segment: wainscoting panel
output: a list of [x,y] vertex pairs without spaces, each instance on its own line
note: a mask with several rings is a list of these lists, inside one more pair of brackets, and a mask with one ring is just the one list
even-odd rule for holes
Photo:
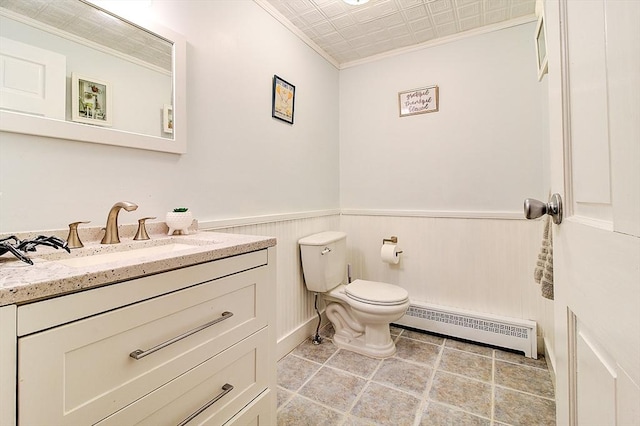
[[[516,220],[512,218],[458,217],[403,216],[355,214],[323,213],[319,214],[275,216],[256,224],[247,223],[250,219],[239,219],[236,226],[231,220],[220,223],[211,222],[203,224],[202,228],[222,232],[270,236],[277,238],[277,319],[278,351],[282,356],[292,349],[315,329],[316,316],[313,304],[313,293],[307,291],[304,285],[297,239],[315,233],[330,230],[346,231],[349,256],[353,277],[398,284],[408,290],[411,299],[428,303],[477,312],[537,321],[539,350],[544,340],[547,349],[553,356],[553,302],[541,297],[539,285],[534,282],[533,273],[542,237],[543,221]],[[403,252],[399,265],[389,265],[380,260],[381,239],[393,236],[398,236],[398,246]]]
[[[411,299],[428,303],[478,312],[537,321],[539,328],[538,333],[541,338],[553,332],[553,302],[541,297],[539,285],[533,280],[533,274],[542,236],[543,222],[510,219],[413,217],[383,215],[343,214],[341,218],[341,229],[348,234],[348,246],[353,279],[360,278],[397,284],[408,290]],[[393,265],[381,262],[380,251],[383,238],[398,236],[398,248],[403,251],[399,264]]]
[[[329,230],[338,230],[340,218],[339,214],[321,216],[271,221],[265,223],[251,224],[210,229],[219,232],[255,235],[275,237],[277,241],[277,285],[275,290],[277,298],[277,334],[279,342],[317,317],[314,308],[314,293],[308,292],[304,284],[299,249],[297,241],[301,238],[312,234]],[[291,348],[292,349],[302,340],[298,340]]]

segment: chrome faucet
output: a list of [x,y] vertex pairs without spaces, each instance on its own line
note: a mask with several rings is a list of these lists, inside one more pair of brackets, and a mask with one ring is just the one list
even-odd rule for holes
[[134,211],[139,207],[135,204],[130,202],[125,201],[121,201],[114,204],[109,212],[105,229],[105,234],[102,240],[101,239],[101,244],[113,244],[120,243],[118,227],[118,215],[119,211],[123,208],[127,211]]

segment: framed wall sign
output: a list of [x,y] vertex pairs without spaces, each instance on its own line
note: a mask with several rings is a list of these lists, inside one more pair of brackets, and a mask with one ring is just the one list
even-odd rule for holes
[[272,103],[272,117],[293,124],[294,120],[295,92],[295,86],[289,83],[276,75],[274,75],[273,80]]
[[112,105],[111,101],[112,93],[110,83],[93,78],[83,76],[76,73],[72,73],[72,121],[101,126],[112,126]]
[[439,89],[437,85],[400,92],[398,93],[399,109],[399,116],[402,117],[420,114],[435,112],[439,111]]

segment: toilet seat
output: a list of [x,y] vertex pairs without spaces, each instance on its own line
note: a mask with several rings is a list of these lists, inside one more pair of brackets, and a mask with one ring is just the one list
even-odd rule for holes
[[345,293],[347,297],[353,300],[372,305],[389,306],[401,305],[408,300],[408,292],[404,289],[398,286],[390,284],[378,282],[362,280],[357,279],[345,287]]

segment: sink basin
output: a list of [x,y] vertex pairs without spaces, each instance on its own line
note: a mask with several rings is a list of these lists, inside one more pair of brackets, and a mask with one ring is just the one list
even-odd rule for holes
[[71,267],[82,267],[93,266],[118,261],[125,261],[150,256],[172,253],[194,248],[194,245],[177,243],[168,244],[116,252],[90,255],[85,256],[68,258],[57,260],[54,262]]

